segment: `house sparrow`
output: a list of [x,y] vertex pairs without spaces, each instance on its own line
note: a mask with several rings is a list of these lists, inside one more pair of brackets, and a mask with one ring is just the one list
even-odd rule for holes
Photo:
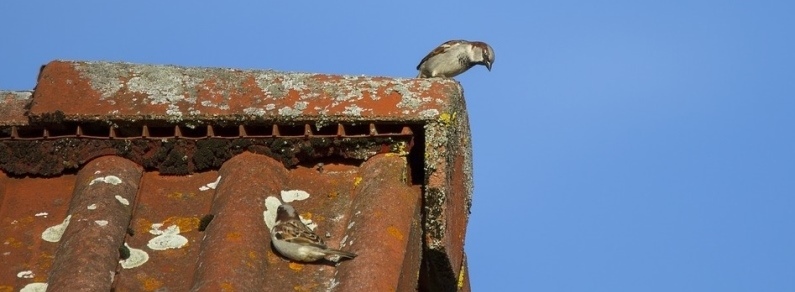
[[417,78],[444,77],[450,78],[458,75],[466,71],[476,65],[484,65],[490,71],[495,57],[493,49],[488,44],[479,41],[451,40],[440,45],[423,58],[417,66],[419,73]]
[[295,209],[290,204],[282,204],[277,209],[276,221],[273,227],[270,231],[272,242],[276,250],[282,255],[292,260],[300,262],[313,262],[324,258],[334,262],[338,262],[343,259],[348,258],[352,259],[358,255],[355,254],[329,248],[322,239],[317,235],[301,221]]

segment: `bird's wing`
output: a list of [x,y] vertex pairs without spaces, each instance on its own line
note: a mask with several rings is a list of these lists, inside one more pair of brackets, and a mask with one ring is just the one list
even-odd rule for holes
[[464,40],[450,40],[440,45],[433,50],[427,55],[423,58],[417,66],[416,69],[419,70],[421,65],[425,62],[432,57],[443,53],[448,50],[452,47],[459,44],[468,42]]
[[297,222],[293,221],[289,221],[282,225],[273,228],[282,227],[275,231],[278,238],[282,239],[288,242],[315,246],[319,248],[326,249],[327,247],[323,239],[318,236],[301,222]]

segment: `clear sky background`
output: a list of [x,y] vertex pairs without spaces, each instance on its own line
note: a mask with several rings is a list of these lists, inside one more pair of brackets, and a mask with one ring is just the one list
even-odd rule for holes
[[492,73],[479,66],[458,77],[465,89],[473,139],[476,189],[466,245],[472,285],[475,291],[795,291],[795,15],[795,1],[457,1],[297,1],[213,3],[198,1],[6,1],[0,5],[0,89],[32,90],[40,66],[54,59],[126,61],[130,62],[403,77],[415,77],[417,62],[434,47],[449,39],[483,40],[491,44],[497,54]]

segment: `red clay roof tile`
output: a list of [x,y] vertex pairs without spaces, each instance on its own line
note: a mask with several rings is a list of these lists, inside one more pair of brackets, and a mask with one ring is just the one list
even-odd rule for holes
[[[171,290],[356,291],[469,291],[463,244],[472,191],[471,144],[461,87],[451,80],[356,77],[128,64],[54,61],[43,68],[32,100],[24,93],[4,93],[6,102],[0,105],[0,132],[11,133],[0,139],[0,166],[5,174],[30,174],[34,177],[0,175],[0,258],[9,265],[0,265],[0,288],[48,282],[51,288],[133,291]],[[280,201],[292,201],[303,218],[318,224],[317,231],[333,247],[356,252],[360,257],[336,265],[293,263],[277,255],[269,245],[268,219]]]
[[283,73],[271,71],[175,67],[121,63],[53,61],[44,67],[39,78],[30,115],[33,120],[46,119],[57,112],[62,112],[64,121],[107,120],[123,120],[188,122],[195,121],[236,121],[259,120],[283,121],[304,120],[322,121],[338,118],[353,121],[359,120],[376,121],[404,121],[432,119],[449,110],[449,96],[461,93],[460,85],[452,80],[402,79],[379,77],[360,77],[297,73]]
[[[0,125],[4,126],[21,125],[28,125],[28,119],[26,116],[26,107],[31,100],[32,92],[26,91],[4,91],[0,90]],[[10,133],[5,134],[10,136]]]

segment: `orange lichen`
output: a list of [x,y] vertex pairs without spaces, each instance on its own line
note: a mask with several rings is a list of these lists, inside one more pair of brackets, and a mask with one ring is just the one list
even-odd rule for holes
[[328,192],[327,197],[330,199],[335,199],[339,194],[339,192],[335,191],[333,191],[329,193]]
[[297,272],[302,270],[304,266],[305,265],[298,263],[292,262],[288,264],[288,267],[293,270]]
[[242,234],[239,232],[231,232],[226,234],[226,239],[229,241],[233,241],[237,242],[241,240],[242,238]]
[[311,284],[307,284],[300,286],[294,286],[294,291],[301,292],[317,291],[318,284],[314,283],[309,283]]
[[154,291],[162,287],[163,286],[163,282],[157,279],[149,277],[145,277],[147,278],[139,278],[142,282],[143,289],[146,291]]
[[152,226],[152,222],[146,219],[142,218],[137,220],[135,221],[137,221],[135,225],[138,226],[133,230],[136,234],[139,232],[144,232],[150,230]]
[[198,228],[200,221],[200,219],[196,217],[181,217],[173,216],[175,217],[170,217],[163,221],[163,225],[166,226],[174,225],[178,226],[181,232],[188,232]]
[[224,282],[220,284],[221,291],[235,291],[234,286],[229,282]]
[[175,192],[167,194],[167,198],[168,197],[172,199],[190,199],[195,197],[196,195],[196,193],[192,192],[187,193],[179,192]]
[[12,237],[10,237],[6,239],[4,243],[5,244],[14,248],[19,248],[21,247],[23,243],[20,241],[19,241]]
[[404,236],[397,228],[393,226],[389,226],[387,229],[387,232],[392,236],[398,239],[399,240],[403,240]]

